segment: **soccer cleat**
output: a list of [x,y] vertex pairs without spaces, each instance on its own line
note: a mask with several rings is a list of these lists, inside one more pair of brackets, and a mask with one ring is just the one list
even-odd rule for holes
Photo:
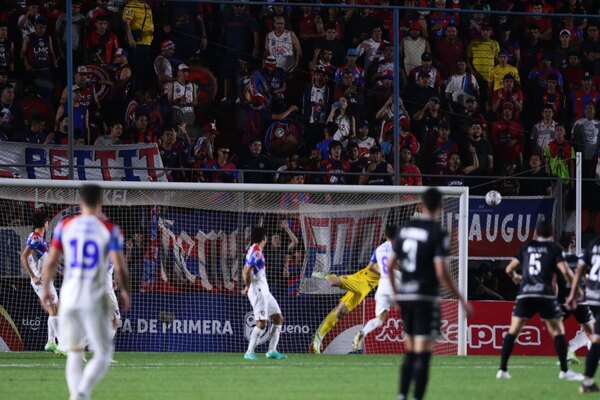
[[267,359],[271,359],[282,360],[287,358],[287,356],[283,354],[276,351],[268,351],[265,356]]
[[67,356],[67,352],[62,350],[58,348],[57,347],[55,351],[54,349],[54,354],[58,355],[59,356],[65,357]]
[[313,338],[313,342],[312,344],[313,348],[313,352],[316,354],[321,354],[321,348],[322,342],[318,335],[315,335]]
[[89,400],[91,396],[82,394],[78,394],[76,395],[72,396],[71,395],[70,400]]
[[313,272],[311,276],[314,278],[321,279],[325,279],[326,275],[326,273],[324,272]]
[[47,352],[57,352],[55,351],[59,348],[58,347],[55,343],[49,342],[45,345],[44,350]]
[[500,369],[497,371],[496,378],[499,379],[511,379],[511,377],[508,371],[504,371]]
[[249,360],[257,360],[256,354],[255,353],[251,353],[247,352],[244,355],[244,359]]
[[582,383],[579,388],[579,393],[583,394],[585,393],[589,393],[600,392],[600,389],[596,383],[592,383],[591,385],[585,385]]
[[361,332],[363,331],[358,331],[355,336],[352,344],[353,350],[356,351],[360,350],[362,348],[364,340],[364,334]]
[[572,351],[568,351],[567,358],[567,362],[575,364],[580,364],[580,362],[577,357],[575,353]]
[[569,381],[581,381],[585,378],[582,374],[574,372],[574,371],[570,369],[566,371],[560,371],[559,375],[559,379],[561,379]]

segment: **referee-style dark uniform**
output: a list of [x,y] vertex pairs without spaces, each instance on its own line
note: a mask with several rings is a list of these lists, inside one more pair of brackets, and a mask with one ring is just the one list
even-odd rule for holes
[[405,333],[410,336],[433,339],[439,335],[440,327],[439,300],[439,285],[433,261],[438,257],[444,258],[448,255],[449,247],[449,237],[437,221],[418,218],[405,223],[400,229],[395,242],[394,250],[398,257],[402,276],[402,281],[396,298],[400,304]]
[[518,293],[513,311],[513,315],[520,318],[529,319],[538,312],[542,320],[562,319],[562,312],[553,289],[552,283],[554,274],[561,274],[557,267],[558,263],[564,261],[562,249],[551,240],[534,240],[528,244],[522,246],[517,256],[521,266],[523,279]]

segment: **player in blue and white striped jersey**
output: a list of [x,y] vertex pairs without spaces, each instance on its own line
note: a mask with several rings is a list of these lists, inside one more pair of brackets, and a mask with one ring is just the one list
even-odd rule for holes
[[[45,213],[40,212],[32,215],[33,226],[33,230],[28,236],[26,245],[21,254],[21,263],[31,280],[31,285],[37,295],[41,298],[42,284],[42,274],[43,264],[48,252],[48,245],[44,237],[48,226],[48,220]],[[58,295],[53,282],[50,282],[49,289],[52,297],[50,304],[47,309],[49,315],[47,323],[48,327],[48,338],[44,350],[51,352],[59,352],[57,343],[59,339]]]
[[[111,361],[114,348],[112,341],[112,330],[109,323],[112,312],[107,301],[106,286],[106,277],[109,261],[114,262],[114,270],[119,282],[124,312],[130,307],[129,286],[129,276],[123,251],[123,237],[119,227],[109,221],[101,220],[98,216],[101,212],[103,195],[101,186],[90,184],[84,184],[79,191],[81,215],[61,221],[55,228],[43,274],[42,304],[47,308],[50,297],[48,284],[54,276],[60,255],[64,256],[65,269],[63,283],[61,287],[61,338],[67,351],[66,378],[71,399],[84,400],[90,398],[92,390],[105,374]],[[83,369],[84,347],[86,339],[95,354]]]
[[114,279],[114,263],[111,261],[109,261],[108,268],[106,275],[106,288],[107,298],[109,305],[111,311],[112,309],[112,318],[113,332],[112,336],[114,337],[118,328],[121,327],[122,322],[121,321],[120,311],[117,299],[115,292],[117,285]]
[[385,242],[376,248],[371,257],[368,267],[370,270],[380,275],[379,285],[375,295],[375,299],[376,303],[375,312],[376,317],[368,321],[364,327],[356,335],[353,341],[353,350],[356,351],[362,348],[364,339],[369,333],[382,326],[386,320],[389,311],[393,303],[393,292],[388,273],[388,261],[393,251],[392,240],[396,232],[396,228],[392,226],[387,226],[384,234],[385,238]]
[[266,276],[266,265],[263,250],[267,240],[266,230],[262,226],[257,226],[252,229],[251,237],[252,244],[248,250],[246,257],[242,275],[244,284],[242,294],[247,295],[252,306],[256,325],[251,332],[248,349],[243,357],[248,360],[257,360],[254,351],[259,339],[265,331],[268,319],[271,318],[272,324],[269,336],[269,348],[265,358],[281,360],[288,357],[276,351],[282,327],[283,317],[279,306],[269,289]]

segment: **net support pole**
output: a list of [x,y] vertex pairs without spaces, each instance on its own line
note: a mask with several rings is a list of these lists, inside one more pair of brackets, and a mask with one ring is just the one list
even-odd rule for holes
[[[459,206],[458,234],[459,252],[458,290],[466,299],[468,291],[468,224],[469,202],[469,192],[468,188],[460,195]],[[460,356],[467,356],[468,329],[466,315],[461,305],[458,303],[458,317],[457,354]]]
[[400,56],[399,43],[400,12],[398,8],[394,8],[393,13],[394,36],[393,41],[394,61],[393,65],[394,71],[393,91],[394,101],[392,102],[393,110],[393,124],[394,142],[393,146],[394,152],[393,156],[394,168],[394,182],[396,185],[400,185],[400,159],[399,136],[400,132],[399,125],[399,113],[400,109],[399,105],[400,97]]
[[581,254],[582,240],[582,153],[577,151],[576,156],[576,169],[575,194],[576,198],[575,205],[575,224],[576,246],[576,254]]
[[72,30],[73,32],[72,0],[66,0],[66,9],[65,9],[67,21],[66,22],[66,49],[67,81],[67,113],[69,122],[68,125],[68,175],[70,180],[74,180],[74,129],[73,106],[73,49]]

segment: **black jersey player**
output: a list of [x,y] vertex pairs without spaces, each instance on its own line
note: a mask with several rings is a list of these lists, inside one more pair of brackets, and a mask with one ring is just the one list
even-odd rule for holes
[[[571,311],[566,305],[566,301],[571,289],[571,282],[566,281],[561,273],[557,274],[558,300],[561,305],[563,313],[563,321],[567,319],[569,316],[573,316],[577,322],[581,325],[581,330],[578,330],[575,336],[569,341],[568,352],[568,361],[572,361],[578,364],[579,362],[575,354],[578,349],[587,345],[592,336],[593,332],[594,318],[590,309],[585,300],[584,291],[585,293],[585,284],[584,280],[579,280],[579,288],[582,295],[577,300],[577,307]],[[563,251],[563,256],[573,274],[575,273],[579,262],[579,256],[573,253],[573,240],[572,242],[573,234],[569,232],[565,232],[560,237],[559,244]]]
[[[514,344],[526,320],[538,313],[545,322],[549,333],[553,336],[555,348],[560,362],[560,368],[559,379],[574,380],[582,380],[583,376],[569,369],[567,361],[567,344],[564,334],[564,326],[562,320],[562,312],[553,287],[553,278],[558,269],[564,276],[565,280],[572,282],[573,276],[564,259],[560,248],[554,243],[552,224],[544,220],[539,220],[534,233],[534,239],[529,243],[521,247],[517,256],[511,260],[506,268],[506,272],[515,283],[520,283],[520,287],[512,314],[510,330],[505,336],[502,349],[501,364],[496,376],[499,379],[511,379],[507,369],[508,360],[512,352]],[[521,275],[515,271],[521,266]]]
[[405,333],[407,338],[405,344],[406,352],[402,366],[399,399],[406,399],[413,378],[415,385],[413,399],[422,399],[427,385],[430,359],[435,337],[439,335],[440,325],[439,302],[439,289],[440,281],[459,301],[469,316],[472,311],[470,306],[459,292],[449,274],[445,259],[448,254],[449,238],[438,222],[442,207],[442,194],[436,189],[428,189],[423,195],[423,214],[400,227],[393,245],[393,251],[389,261],[389,275],[393,277],[395,269],[399,269],[402,275],[402,284],[398,283],[395,279],[391,279],[392,287],[401,310]]
[[577,297],[577,285],[586,271],[588,275],[585,292],[585,298],[595,318],[592,340],[592,344],[586,358],[586,363],[583,381],[579,389],[581,393],[596,392],[600,390],[594,381],[594,377],[600,358],[600,236],[594,239],[585,249],[577,268],[569,296],[566,304],[572,308],[576,307]]

